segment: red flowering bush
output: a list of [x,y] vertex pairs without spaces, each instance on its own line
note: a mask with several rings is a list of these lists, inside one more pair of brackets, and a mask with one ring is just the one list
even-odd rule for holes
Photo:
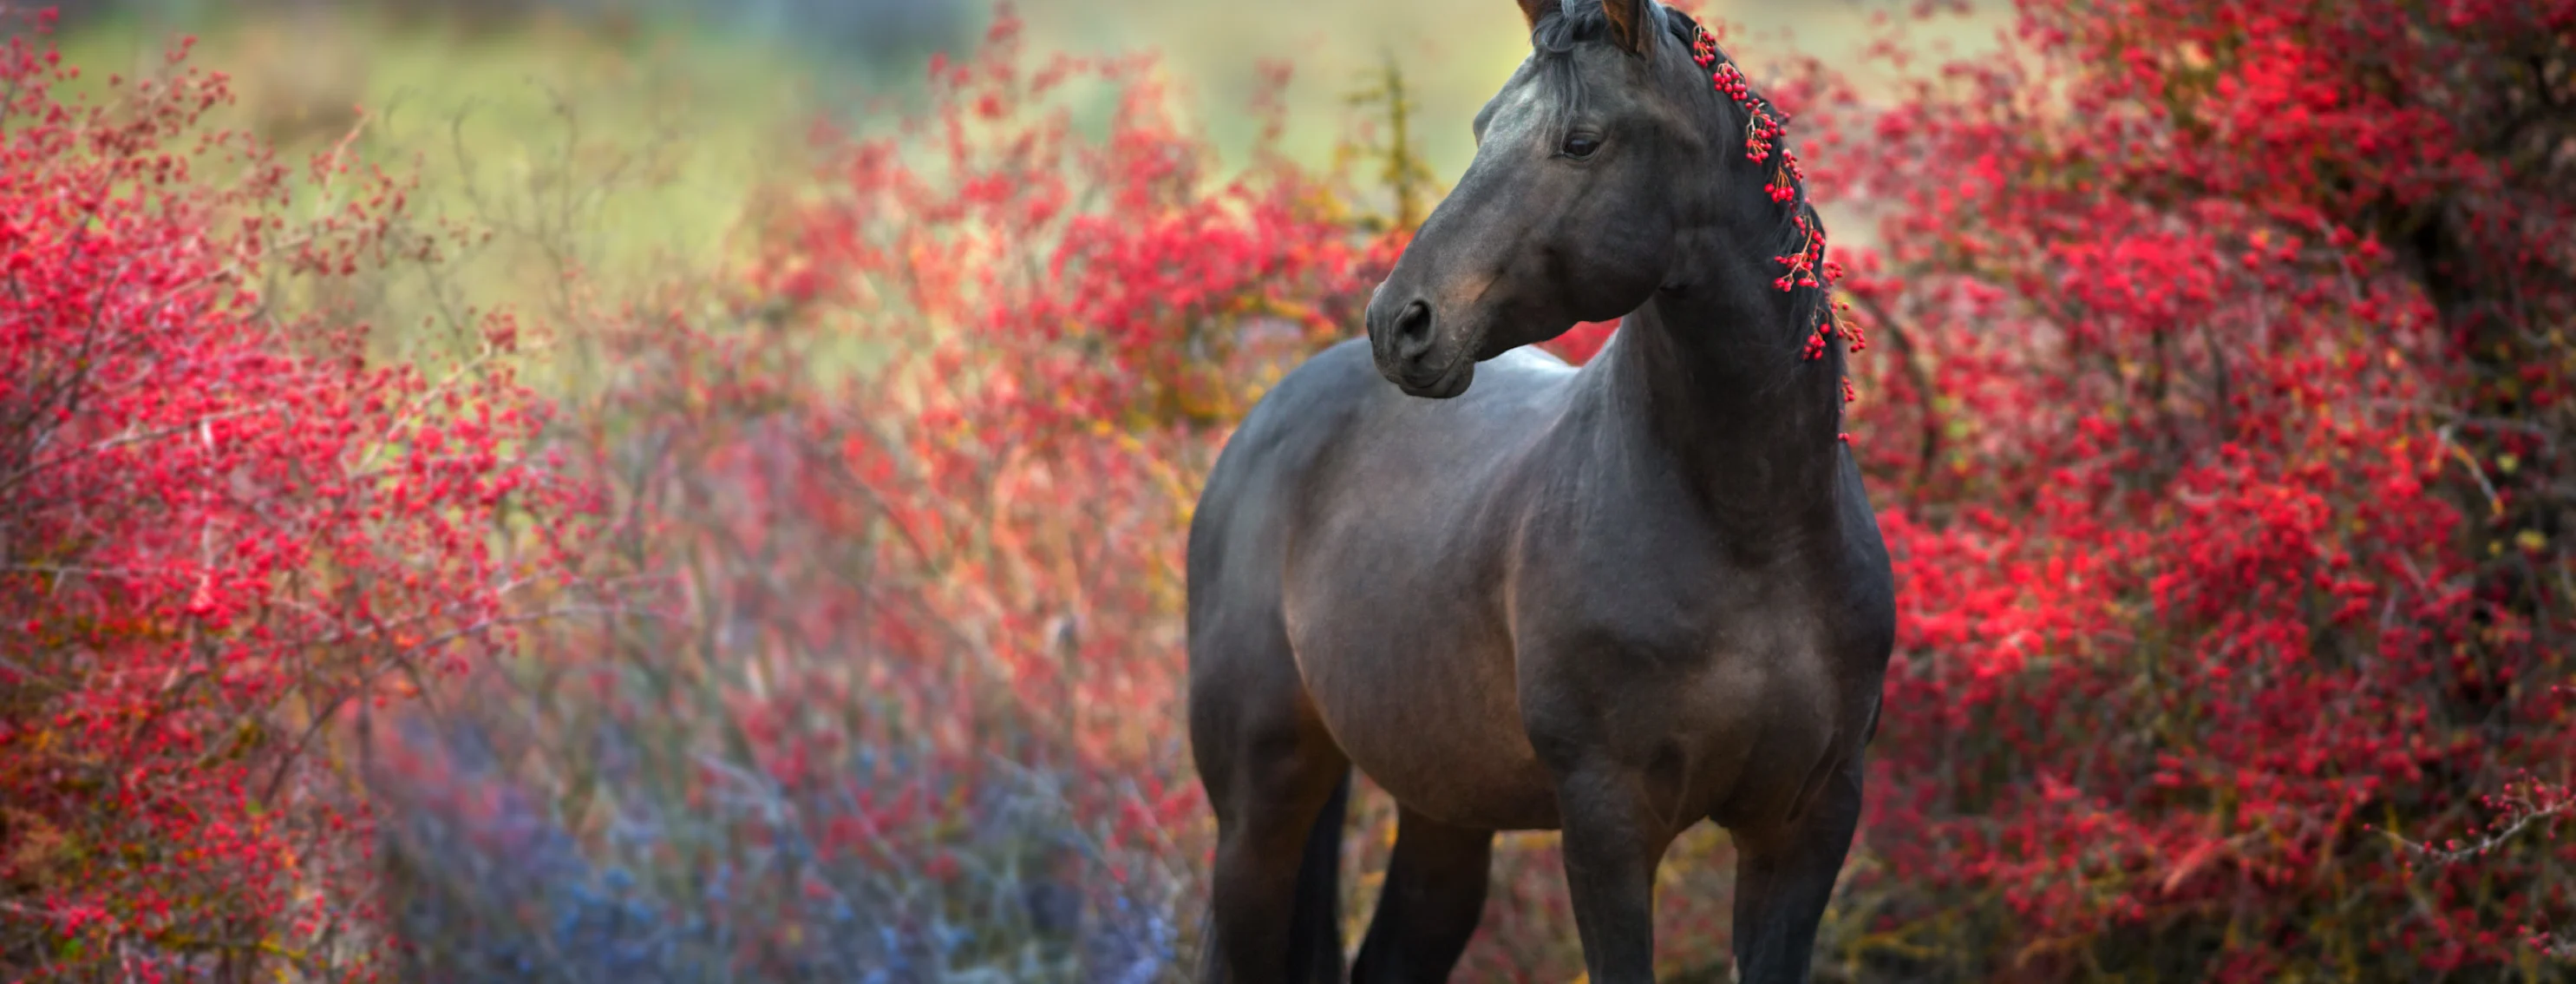
[[[1000,968],[1032,981],[1172,972],[1172,928],[1194,924],[1200,807],[1175,722],[1181,677],[1180,543],[1194,486],[1266,355],[1300,353],[1358,313],[1379,238],[1353,232],[1323,182],[1275,158],[1233,182],[1213,178],[1213,149],[1169,116],[1142,60],[1031,62],[1006,16],[971,60],[934,67],[929,111],[876,139],[818,133],[816,175],[755,214],[753,262],[711,284],[673,283],[644,304],[580,303],[567,357],[602,366],[603,385],[568,402],[564,450],[615,499],[603,563],[630,579],[609,618],[548,633],[543,661],[475,693],[473,756],[448,737],[385,749],[375,790],[419,805],[387,851],[396,903],[423,973],[525,965],[530,973],[585,980],[593,957],[551,958],[543,941],[577,939],[623,968],[679,943],[666,972],[702,965],[779,979]],[[562,869],[565,893],[491,892],[462,873]],[[1090,98],[1118,107],[1102,132],[1077,129],[1070,113]],[[511,789],[505,808],[475,792]]]
[[[1844,256],[1844,295],[1889,347],[1867,360],[1857,434],[1898,560],[1904,613],[1865,842],[1883,868],[1854,896],[1847,965],[1963,979],[2053,979],[2139,969],[2185,979],[2545,974],[2546,928],[2576,920],[2576,842],[2560,828],[2576,745],[2569,701],[2571,608],[2567,389],[2576,354],[2560,331],[2576,311],[2569,65],[2576,57],[2576,4],[2277,3],[2023,3],[1999,54],[1920,75],[1893,105],[1867,105],[1812,65],[1786,91],[1832,128],[1814,158],[1820,191],[1877,224],[1881,249]],[[2475,838],[2485,848],[2417,863],[2415,841]]]
[[[1212,149],[1169,119],[1143,62],[1057,59],[1032,71],[1021,56],[1016,20],[1003,17],[973,61],[932,67],[933,112],[884,137],[859,141],[823,133],[823,171],[811,194],[781,205],[762,226],[763,258],[745,275],[749,296],[770,307],[739,342],[748,360],[775,346],[831,345],[844,353],[852,384],[822,393],[787,387],[802,445],[828,457],[785,493],[883,525],[871,568],[909,583],[905,609],[874,608],[872,636],[905,653],[967,644],[1004,673],[1016,726],[1071,739],[1071,750],[1097,763],[1177,752],[1162,721],[1137,712],[1166,705],[1180,668],[1171,660],[1180,591],[1177,545],[1194,473],[1215,447],[1203,423],[1230,420],[1256,391],[1245,371],[1259,351],[1301,351],[1333,333],[1363,303],[1369,244],[1334,219],[1325,191],[1283,161],[1224,184],[1209,177]],[[1069,108],[1080,95],[1116,100],[1105,136],[1075,134]],[[756,373],[743,386],[773,385]]]
[[[293,964],[315,974],[365,967],[371,893],[363,859],[369,812],[332,768],[330,722],[508,642],[529,593],[559,580],[568,561],[559,536],[581,495],[521,457],[544,418],[507,372],[512,324],[492,319],[473,340],[480,354],[442,370],[369,358],[365,327],[298,314],[294,295],[434,247],[399,227],[404,187],[328,154],[297,175],[240,138],[202,128],[199,116],[229,99],[224,76],[181,67],[184,45],[158,78],[116,81],[102,104],[57,95],[79,72],[23,37],[0,54],[0,405],[0,947],[0,962],[28,978],[160,978],[165,974]],[[278,219],[290,202],[312,222]]]

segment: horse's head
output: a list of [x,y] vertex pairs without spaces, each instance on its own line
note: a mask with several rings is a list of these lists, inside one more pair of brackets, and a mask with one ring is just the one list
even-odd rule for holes
[[[1618,318],[1646,302],[1664,282],[1677,252],[1675,240],[1703,204],[1687,200],[1695,176],[1725,165],[1727,148],[1708,119],[1717,104],[1707,73],[1691,57],[1696,24],[1650,0],[1518,0],[1532,28],[1533,53],[1474,119],[1478,152],[1454,190],[1427,219],[1367,308],[1366,321],[1378,370],[1410,395],[1447,398],[1468,389],[1476,363],[1522,345],[1546,341],[1582,322]],[[1732,145],[1737,164],[1744,158],[1741,133]]]

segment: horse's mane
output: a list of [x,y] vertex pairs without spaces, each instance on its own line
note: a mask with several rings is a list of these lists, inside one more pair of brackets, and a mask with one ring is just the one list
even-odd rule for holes
[[[1571,54],[1580,43],[1603,38],[1610,25],[1602,0],[1565,0],[1556,10],[1542,17],[1532,29],[1533,59],[1553,90],[1555,111],[1560,121],[1576,114],[1584,104],[1586,96]],[[1772,255],[1785,256],[1803,248],[1805,236],[1824,234],[1821,219],[1811,203],[1803,176],[1792,170],[1782,176],[1792,193],[1783,205],[1769,248]],[[1794,285],[1790,293],[1799,321],[1808,326],[1831,320],[1830,287],[1819,270],[1815,286]],[[1658,3],[1647,3],[1644,10],[1688,51],[1704,28],[1687,14]],[[1732,109],[1739,117],[1732,125],[1739,130],[1745,124],[1741,117],[1759,111],[1785,121],[1786,116],[1758,92],[1747,91],[1746,104]],[[1789,148],[1785,133],[1777,142],[1771,166],[1782,169]],[[1723,50],[1717,52],[1718,65],[1735,64]],[[1721,106],[1733,106],[1733,100],[1720,99]]]

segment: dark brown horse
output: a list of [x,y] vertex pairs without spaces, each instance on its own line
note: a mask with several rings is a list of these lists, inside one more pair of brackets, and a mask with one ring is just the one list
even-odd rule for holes
[[[1399,831],[1378,908],[1350,972],[1360,982],[1446,980],[1480,918],[1495,830],[1562,829],[1565,870],[1592,983],[1651,982],[1653,872],[1673,838],[1705,817],[1728,828],[1739,852],[1733,943],[1742,981],[1806,981],[1815,935],[1862,809],[1863,751],[1874,730],[1894,628],[1891,569],[1858,470],[1839,438],[1843,354],[1833,338],[1824,284],[1782,265],[1820,231],[1786,155],[1747,152],[1769,112],[1757,95],[1721,91],[1735,76],[1687,16],[1641,0],[1524,0],[1535,52],[1475,119],[1479,152],[1368,306],[1368,344],[1343,343],[1290,373],[1248,417],[1214,468],[1192,524],[1188,553],[1191,739],[1220,830],[1204,980],[1253,984],[1340,980],[1343,968],[1335,879],[1351,766],[1362,769],[1400,804]],[[1611,343],[1580,370],[1528,347],[1584,321],[1627,316]]]

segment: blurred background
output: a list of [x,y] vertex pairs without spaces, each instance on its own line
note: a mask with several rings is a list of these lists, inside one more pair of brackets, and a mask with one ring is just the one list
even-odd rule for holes
[[[316,328],[401,374],[415,403],[343,401],[369,462],[477,439],[445,528],[405,526],[403,493],[365,466],[276,490],[178,549],[209,576],[150,597],[82,596],[0,564],[0,613],[30,627],[0,655],[0,965],[35,979],[345,980],[1174,982],[1191,979],[1212,831],[1182,734],[1181,543],[1200,481],[1241,413],[1298,358],[1359,331],[1359,306],[1473,151],[1468,121],[1528,51],[1522,16],[1505,0],[1022,0],[71,0],[61,5],[62,100],[113,107],[173,100],[171,46],[230,81],[202,122],[265,142],[289,175],[273,196],[256,155],[198,160],[208,204],[133,219],[196,246],[246,215],[276,222],[264,243],[165,252],[235,257],[259,327]],[[2576,594],[2540,440],[2478,435],[2436,339],[2438,212],[2371,155],[2425,139],[2278,124],[2536,118],[2575,102],[2570,13],[2533,27],[2509,4],[2465,4],[2420,79],[2323,32],[2340,4],[2260,0],[2299,29],[2249,26],[2237,4],[1701,0],[1692,9],[1797,121],[1851,297],[1880,344],[1855,360],[1857,449],[1910,587],[1872,813],[1818,943],[1821,980],[2565,980],[2576,848],[2538,835],[2570,812],[2567,612]],[[263,517],[309,506],[330,527],[384,529],[381,568],[339,556],[244,610],[321,615],[308,638],[178,632]],[[1581,982],[1581,959],[1551,835],[1504,836],[1486,920],[1458,980]],[[1677,843],[1658,884],[1661,973],[1682,984],[1729,981],[1729,842],[1705,825]],[[1363,785],[1346,845],[1347,935],[1363,929],[1393,831],[1392,806]],[[282,677],[229,691],[118,691],[115,659],[254,666]],[[2576,364],[2562,334],[2535,329],[2497,373],[2540,392]],[[2513,174],[2576,168],[2576,137],[2474,143]],[[2553,215],[2508,180],[2439,185],[2463,214]],[[2436,110],[2339,112],[2328,68]],[[37,226],[51,186],[0,182],[0,237]],[[2482,412],[2520,434],[2566,434],[2565,401]],[[2545,39],[2529,105],[2477,103]],[[0,561],[26,548],[33,499],[1,510]],[[296,358],[346,354],[291,331],[243,333]],[[56,713],[96,691],[125,694],[88,731]],[[350,640],[390,610],[420,620],[390,640]],[[1603,343],[1606,323],[1551,344],[1578,361]],[[2544,322],[2564,296],[2531,288],[2515,300]],[[118,536],[63,536],[55,565]],[[65,232],[65,277],[100,276]],[[197,528],[143,512],[123,532]]]
[[[456,184],[458,139],[479,159],[486,144],[506,159],[561,146],[564,119],[585,120],[593,139],[652,130],[686,137],[656,148],[650,186],[603,216],[615,225],[610,251],[620,263],[712,248],[761,180],[800,166],[806,128],[820,116],[863,126],[919,99],[922,67],[934,51],[962,52],[984,31],[995,11],[986,0],[437,0],[373,3],[326,0],[73,0],[62,5],[70,50],[82,64],[152,64],[174,34],[199,34],[203,61],[237,75],[243,115],[262,136],[292,150],[343,135],[360,105],[382,115],[361,137],[389,154],[425,153],[433,193]],[[1502,2],[1330,0],[1275,6],[1159,0],[1025,0],[1014,7],[1042,48],[1094,55],[1152,53],[1168,77],[1173,99],[1231,164],[1241,164],[1261,125],[1245,110],[1264,86],[1263,64],[1293,61],[1281,147],[1307,163],[1325,162],[1350,131],[1349,99],[1399,56],[1419,124],[1411,139],[1435,180],[1454,178],[1474,152],[1467,121],[1526,54],[1525,33]],[[1790,4],[1718,0],[1705,8],[1754,52],[1793,50],[1850,68],[1864,89],[1885,77],[1860,57],[1872,38],[1868,25],[1895,7],[1858,0]],[[2005,7],[1989,3],[1908,34],[1925,60],[1991,48]]]

